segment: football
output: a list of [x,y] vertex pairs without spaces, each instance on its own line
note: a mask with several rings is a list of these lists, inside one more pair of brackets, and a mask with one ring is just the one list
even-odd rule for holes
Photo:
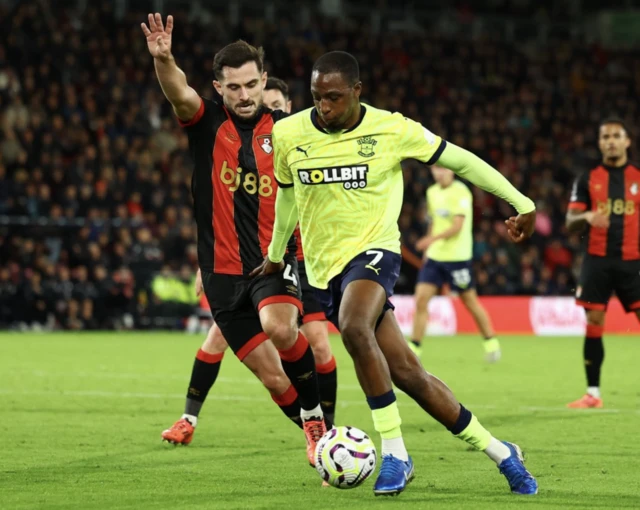
[[341,426],[329,430],[318,443],[315,452],[316,468],[321,477],[331,486],[341,489],[350,489],[359,486],[375,471],[376,463],[376,449],[374,443],[366,433],[354,427],[348,426]]

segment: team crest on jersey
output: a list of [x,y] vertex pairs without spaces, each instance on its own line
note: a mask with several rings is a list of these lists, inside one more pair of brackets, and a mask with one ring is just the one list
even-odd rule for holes
[[630,191],[632,195],[636,195],[638,192],[638,184],[634,182],[634,184],[633,182],[630,188]]
[[263,151],[267,154],[272,154],[273,150],[271,135],[261,135],[257,137],[257,140],[261,147]]
[[365,188],[367,184],[368,165],[354,165],[352,166],[344,166],[328,168],[306,169],[302,169],[298,170],[298,176],[301,184],[308,185],[333,184],[338,183],[342,184],[344,189],[348,190]]
[[374,149],[375,145],[377,145],[377,141],[368,135],[357,140],[358,146],[359,144],[359,149],[358,154],[363,157],[371,157],[375,154]]

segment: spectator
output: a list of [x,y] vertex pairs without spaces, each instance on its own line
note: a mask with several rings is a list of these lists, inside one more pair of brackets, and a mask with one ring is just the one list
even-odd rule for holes
[[[81,19],[64,2],[47,21],[49,29],[24,44],[24,34],[41,23],[39,11],[20,1],[4,21],[6,33],[0,48],[0,215],[13,217],[11,227],[0,226],[0,321],[14,322],[14,305],[19,301],[26,320],[38,324],[52,314],[60,327],[129,327],[146,313],[151,283],[164,264],[181,270],[183,287],[196,269],[195,232],[190,198],[191,172],[187,138],[157,86],[139,26],[147,13],[129,12],[118,18],[111,3],[88,4]],[[639,117],[635,91],[640,90],[637,54],[610,51],[554,40],[532,53],[493,38],[473,40],[448,34],[437,23],[425,33],[396,35],[384,23],[365,40],[352,35],[363,29],[358,20],[330,20],[317,13],[313,15],[322,32],[284,21],[276,25],[261,21],[266,34],[267,71],[288,81],[297,110],[311,105],[307,82],[315,56],[325,50],[339,48],[353,52],[362,64],[364,95],[377,107],[399,109],[455,143],[465,146],[493,164],[540,206],[536,234],[524,250],[507,242],[502,220],[512,212],[508,205],[474,188],[474,255],[478,292],[485,294],[538,293],[572,294],[576,275],[580,237],[566,234],[563,218],[572,176],[598,159],[594,128],[601,115],[615,109],[627,122]],[[175,33],[174,49],[196,91],[211,91],[208,75],[198,71],[210,68],[211,52],[235,37],[246,36],[252,41],[251,16],[244,16],[239,26],[217,15],[210,18],[217,30],[195,30],[183,13],[175,20],[185,29]],[[405,198],[400,221],[405,252],[418,256],[413,243],[425,232],[424,199],[430,180],[428,169],[414,161],[404,162]],[[553,5],[547,2],[500,2],[502,11],[523,16],[536,15],[530,6]],[[412,292],[416,271],[406,264],[396,292]],[[485,11],[480,4],[457,13],[467,24]],[[603,62],[597,73],[572,65],[584,61]],[[29,216],[30,224],[24,226],[15,216]]]

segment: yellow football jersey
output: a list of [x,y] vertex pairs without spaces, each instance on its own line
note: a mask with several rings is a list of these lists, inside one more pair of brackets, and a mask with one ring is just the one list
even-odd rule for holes
[[465,217],[461,230],[455,235],[446,239],[440,239],[432,243],[427,252],[429,258],[437,261],[446,262],[466,261],[472,259],[473,239],[472,229],[473,221],[472,194],[468,187],[460,181],[454,180],[448,187],[442,188],[438,183],[429,187],[426,193],[428,212],[432,222],[431,235],[437,235],[452,227],[454,217],[460,215]]
[[403,200],[403,180],[400,162],[410,158],[433,164],[444,150],[446,142],[426,129],[422,125],[399,114],[381,110],[362,104],[360,121],[351,129],[341,132],[327,132],[318,125],[315,108],[305,110],[277,122],[273,127],[272,138],[274,149],[274,174],[281,187],[294,186],[306,266],[309,280],[314,287],[324,289],[332,278],[340,273],[353,258],[369,249],[384,249],[400,253],[400,233],[397,223]]

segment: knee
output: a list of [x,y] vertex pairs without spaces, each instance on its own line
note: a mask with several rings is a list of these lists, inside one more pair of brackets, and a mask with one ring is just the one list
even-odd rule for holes
[[286,349],[292,346],[297,339],[298,329],[295,325],[282,322],[270,321],[262,327],[265,333],[278,349]]
[[594,310],[589,310],[587,313],[587,324],[595,326],[604,326],[605,319],[605,315],[604,311]]
[[393,359],[389,361],[389,368],[392,381],[401,390],[409,394],[415,393],[411,389],[428,384],[428,374],[424,369],[416,357],[410,351],[403,356],[397,356]]
[[375,336],[372,329],[361,321],[348,319],[340,322],[341,326],[341,333],[345,347],[349,354],[354,358],[368,355],[375,347]]
[[311,345],[315,360],[316,364],[321,365],[328,363],[332,357],[332,352],[330,347],[328,341],[323,340],[322,342],[311,343]]
[[218,354],[223,352],[227,349],[228,345],[226,341],[219,328],[214,325],[210,329],[208,334],[202,346],[202,350],[210,354]]
[[320,365],[328,363],[332,357],[331,347],[327,336],[316,330],[312,331],[306,330],[303,326],[302,331],[307,338],[312,349],[316,363]]
[[428,308],[429,298],[430,297],[426,296],[418,295],[415,300],[416,310],[419,314],[421,312],[428,313]]

